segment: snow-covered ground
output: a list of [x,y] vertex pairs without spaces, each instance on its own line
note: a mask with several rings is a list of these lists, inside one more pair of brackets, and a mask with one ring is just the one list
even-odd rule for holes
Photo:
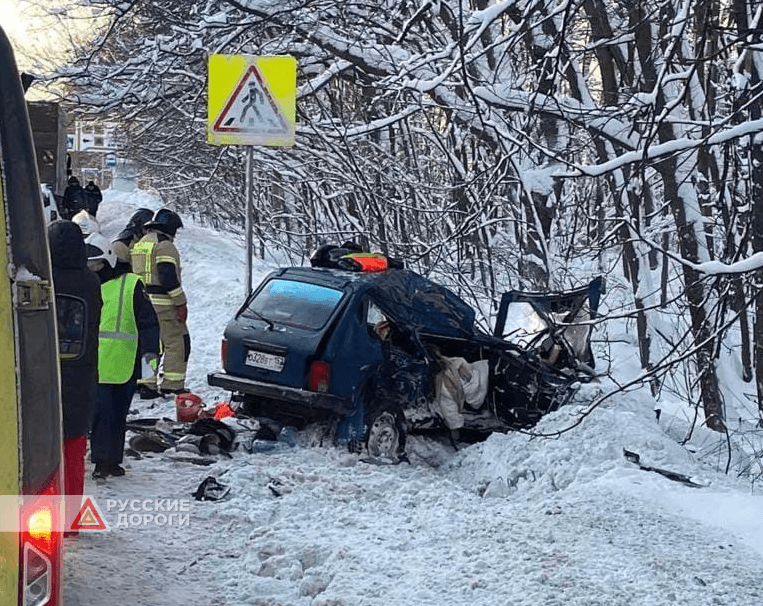
[[[763,497],[749,479],[722,474],[691,451],[711,449],[723,439],[699,430],[687,449],[677,443],[676,416],[665,414],[657,422],[647,390],[610,399],[577,427],[552,439],[531,438],[522,434],[494,435],[485,442],[455,451],[450,447],[420,438],[409,439],[410,465],[375,466],[344,450],[321,444],[317,436],[305,431],[296,447],[280,442],[253,454],[238,452],[207,467],[174,460],[165,453],[126,460],[126,476],[86,486],[111,526],[110,532],[86,533],[65,543],[64,601],[67,606],[135,605],[378,606],[412,605],[525,606],[551,605],[608,606],[710,605],[749,606],[763,604]],[[206,373],[219,367],[220,339],[225,325],[244,297],[244,247],[237,237],[193,225],[187,218],[177,240],[183,263],[183,283],[189,299],[189,328],[193,342],[187,386],[211,406],[228,395],[206,384]],[[157,208],[157,201],[144,193],[106,190],[99,214],[103,234],[113,238],[138,206]],[[128,517],[156,514],[156,503],[179,503],[188,519],[183,525],[147,523],[117,527],[119,503]],[[232,488],[223,501],[198,503],[190,495],[209,474]],[[146,402],[135,397],[134,416],[174,418],[173,401]],[[691,487],[639,467],[623,457],[623,448],[640,454],[642,465],[665,469],[691,477],[701,487]],[[572,405],[544,418],[540,427],[546,434],[570,426],[578,410]],[[269,267],[255,264],[255,284]],[[634,361],[619,355],[620,367]]]

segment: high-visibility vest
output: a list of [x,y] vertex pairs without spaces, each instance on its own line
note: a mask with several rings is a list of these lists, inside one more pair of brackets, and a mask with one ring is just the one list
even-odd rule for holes
[[134,291],[141,278],[135,274],[126,273],[101,285],[103,304],[100,323],[98,361],[99,383],[108,384],[122,384],[127,382],[133,374],[138,350],[138,329],[133,305]]

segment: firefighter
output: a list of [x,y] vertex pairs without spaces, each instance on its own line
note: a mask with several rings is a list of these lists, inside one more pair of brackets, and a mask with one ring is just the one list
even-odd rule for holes
[[144,224],[153,218],[154,212],[149,209],[144,208],[140,208],[131,216],[126,226],[117,236],[112,243],[114,252],[119,260],[130,265],[131,250],[135,243],[141,239],[145,234]]
[[181,270],[179,254],[173,242],[178,229],[183,227],[180,217],[170,209],[162,208],[156,212],[151,220],[143,225],[147,232],[133,247],[131,254],[133,272],[139,275],[146,285],[146,290],[159,320],[162,355],[161,367],[164,372],[156,372],[152,377],[139,380],[141,398],[149,399],[168,394],[185,393],[185,375],[191,347],[187,324],[187,300],[181,284]]

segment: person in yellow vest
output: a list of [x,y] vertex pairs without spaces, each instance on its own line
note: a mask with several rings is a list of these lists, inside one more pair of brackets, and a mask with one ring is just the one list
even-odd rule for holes
[[164,208],[157,211],[151,221],[144,224],[147,234],[134,245],[131,252],[132,270],[143,279],[150,300],[159,320],[162,355],[161,370],[152,377],[139,380],[141,398],[149,399],[168,394],[185,393],[186,370],[191,348],[190,336],[187,327],[187,299],[181,284],[181,269],[179,253],[174,244],[177,229],[184,227],[180,218],[174,211]]
[[93,422],[90,437],[91,460],[94,464],[93,479],[124,475],[125,471],[121,464],[123,457],[127,414],[144,364],[156,366],[158,360],[159,338],[159,323],[140,278],[130,271],[130,264],[118,260],[109,241],[102,234],[94,233],[85,240],[88,256],[88,266],[100,279],[103,304],[100,320],[98,355],[98,388]]

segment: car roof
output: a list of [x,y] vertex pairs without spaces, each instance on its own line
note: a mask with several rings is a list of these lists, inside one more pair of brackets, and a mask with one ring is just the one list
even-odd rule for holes
[[462,337],[474,335],[475,311],[454,293],[446,288],[410,270],[395,269],[374,273],[354,272],[340,269],[309,267],[287,267],[276,271],[274,277],[297,280],[348,291],[367,292],[379,306],[390,318],[415,329],[449,336]]
[[371,285],[378,274],[373,274],[330,268],[303,266],[281,268],[276,271],[276,275],[280,277],[313,283],[334,288],[346,289],[349,285]]

